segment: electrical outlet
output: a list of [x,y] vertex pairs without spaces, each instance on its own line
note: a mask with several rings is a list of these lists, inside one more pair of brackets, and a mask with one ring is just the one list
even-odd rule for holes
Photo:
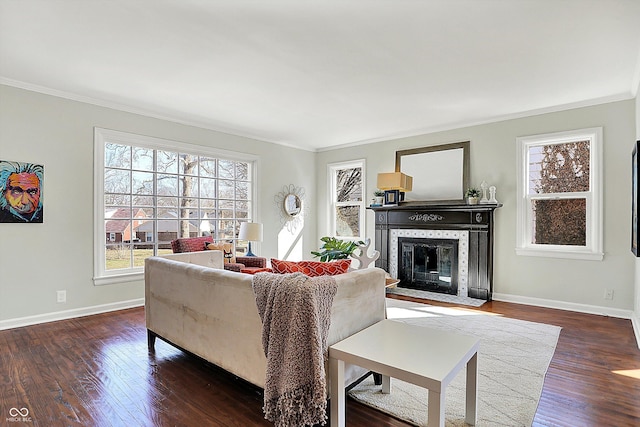
[[614,290],[612,289],[605,289],[604,294],[604,299],[609,300],[613,300]]
[[65,303],[66,301],[66,290],[58,290],[57,293],[57,302],[60,303]]

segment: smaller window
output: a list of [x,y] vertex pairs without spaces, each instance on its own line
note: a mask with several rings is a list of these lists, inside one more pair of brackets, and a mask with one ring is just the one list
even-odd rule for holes
[[114,232],[110,232],[109,235],[109,241],[114,242],[116,239],[116,233]]
[[364,232],[364,221],[365,213],[363,176],[364,178],[364,159],[354,161],[329,165],[330,193],[331,200],[330,209],[330,228],[329,233],[336,237],[351,239],[362,239]]
[[545,256],[602,260],[602,230],[601,161],[602,128],[593,128],[573,131],[517,138],[519,152],[518,171],[518,232],[517,253],[522,255]]

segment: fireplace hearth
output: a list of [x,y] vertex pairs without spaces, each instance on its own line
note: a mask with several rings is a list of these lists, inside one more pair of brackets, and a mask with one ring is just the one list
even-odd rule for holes
[[385,269],[392,277],[401,280],[397,286],[489,300],[492,298],[494,210],[503,205],[467,205],[463,204],[443,205],[426,204],[422,205],[417,202],[409,202],[398,206],[369,208],[375,212],[376,231],[375,238],[376,249],[381,252],[380,258],[376,262],[376,266]]

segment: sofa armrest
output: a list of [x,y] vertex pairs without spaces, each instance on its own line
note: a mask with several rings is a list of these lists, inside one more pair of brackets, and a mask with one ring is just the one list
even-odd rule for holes
[[244,264],[245,267],[266,268],[267,264],[267,259],[263,257],[251,256],[236,256],[236,262],[239,263]]

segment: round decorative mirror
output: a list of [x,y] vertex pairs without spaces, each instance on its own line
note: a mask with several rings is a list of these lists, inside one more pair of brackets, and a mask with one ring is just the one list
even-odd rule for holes
[[290,216],[294,216],[298,215],[301,211],[302,207],[302,200],[298,195],[289,193],[291,194],[286,195],[284,199],[283,206],[284,211]]
[[282,224],[291,232],[294,232],[303,222],[302,218],[304,215],[304,200],[305,192],[303,188],[291,184],[283,187],[283,191],[279,192],[274,198],[280,214]]

